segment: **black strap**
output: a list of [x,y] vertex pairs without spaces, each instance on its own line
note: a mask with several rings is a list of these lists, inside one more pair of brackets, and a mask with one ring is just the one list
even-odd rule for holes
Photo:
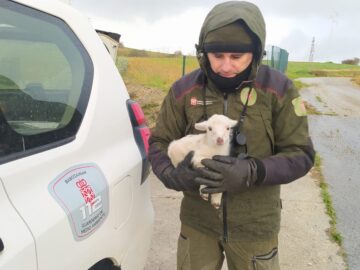
[[253,89],[252,87],[251,87],[247,95],[246,101],[242,110],[240,114],[240,116],[237,127],[238,127],[238,131],[242,132],[241,131],[242,127],[246,117],[246,111],[247,109],[250,96]]
[[202,92],[203,104],[203,120],[208,120],[207,110],[206,97],[206,85],[205,82],[202,88]]
[[246,158],[247,154],[247,149],[246,138],[243,132],[243,125],[245,121],[247,108],[251,93],[253,89],[254,88],[250,87],[244,106],[240,114],[240,116],[237,124],[233,129],[233,135],[231,151],[231,156],[236,156],[237,152],[236,154],[235,148],[240,147],[240,152],[239,157]]

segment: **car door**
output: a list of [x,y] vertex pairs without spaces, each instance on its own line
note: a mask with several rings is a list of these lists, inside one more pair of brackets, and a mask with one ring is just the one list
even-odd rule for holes
[[34,240],[26,224],[18,214],[11,203],[3,187],[1,179],[0,180],[0,215],[2,216],[0,224],[0,269],[10,270],[11,269],[26,269],[33,270],[37,269],[36,254]]
[[[126,254],[126,247],[130,244],[121,240],[126,239],[141,226],[148,227],[152,218],[152,210],[148,205],[142,220],[146,217],[147,222],[142,225],[139,218],[131,211],[138,208],[136,201],[143,195],[141,190],[149,187],[141,182],[142,158],[135,140],[127,106],[128,93],[110,57],[96,35],[85,23],[86,19],[74,11],[55,1],[39,1],[33,2],[25,1],[6,1],[0,2],[0,98],[0,176],[12,204],[31,232],[35,241],[38,269],[86,269],[102,258],[109,257],[119,260]],[[148,195],[142,199],[145,206],[150,204]]]

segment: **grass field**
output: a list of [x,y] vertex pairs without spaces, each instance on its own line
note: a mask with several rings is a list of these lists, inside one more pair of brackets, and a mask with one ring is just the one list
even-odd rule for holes
[[289,62],[288,64],[287,75],[290,79],[294,80],[295,86],[299,89],[306,86],[299,81],[296,81],[297,78],[306,77],[352,77],[355,83],[360,84],[360,68],[359,66],[339,64],[332,63],[300,62]]
[[[125,82],[137,83],[149,87],[158,88],[167,91],[174,82],[182,76],[183,66],[183,59],[182,55],[177,57],[127,57],[126,60],[127,68],[122,73]],[[196,57],[186,57],[185,74],[195,69],[199,66],[195,58]],[[124,58],[119,57],[117,63],[119,70],[121,70],[121,63],[125,62]]]
[[[151,87],[160,89],[166,92],[171,87],[172,83],[182,76],[183,68],[183,57],[147,51],[141,51],[122,47],[119,51],[119,56],[117,61],[117,65],[126,83],[133,83],[140,84],[146,87]],[[339,76],[352,77],[354,81],[360,85],[360,66],[349,65],[329,63],[288,62],[287,74],[289,78],[294,80],[301,77],[331,76],[334,77]],[[185,74],[198,68],[198,64],[197,59],[193,56],[187,56],[185,63]],[[300,89],[303,85],[295,80],[295,85]]]
[[289,78],[294,79],[302,77],[311,77],[328,76],[337,77],[341,76],[348,77],[360,76],[360,66],[329,63],[320,63],[298,62],[289,62],[288,67],[287,74]]

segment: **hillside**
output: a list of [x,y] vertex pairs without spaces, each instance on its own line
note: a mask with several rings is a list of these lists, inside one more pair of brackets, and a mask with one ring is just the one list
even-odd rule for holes
[[124,47],[120,47],[118,50],[118,56],[123,57],[166,57],[175,57],[179,55],[165,53],[157,52],[150,51],[137,49]]

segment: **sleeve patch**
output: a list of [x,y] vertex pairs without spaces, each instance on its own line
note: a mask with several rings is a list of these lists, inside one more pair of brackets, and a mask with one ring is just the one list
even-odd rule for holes
[[292,103],[294,107],[294,111],[297,116],[302,117],[300,116],[305,116],[307,115],[306,108],[304,102],[300,96],[298,97],[293,99],[292,102]]

